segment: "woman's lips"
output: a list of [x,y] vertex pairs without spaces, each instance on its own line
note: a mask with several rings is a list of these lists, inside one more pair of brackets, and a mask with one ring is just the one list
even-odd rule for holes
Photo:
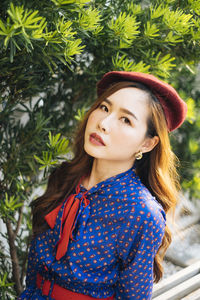
[[94,133],[92,133],[89,138],[90,142],[94,143],[93,144],[101,146],[105,146],[105,144],[103,140],[98,134]]

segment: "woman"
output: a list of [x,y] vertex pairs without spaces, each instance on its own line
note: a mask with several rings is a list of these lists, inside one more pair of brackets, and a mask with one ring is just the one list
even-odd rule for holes
[[186,112],[186,105],[172,87],[153,76],[141,73],[113,71],[105,74],[97,86],[98,98],[86,115],[78,130],[74,143],[74,157],[71,162],[65,162],[50,175],[47,188],[44,194],[33,202],[33,229],[34,237],[31,244],[27,272],[26,289],[18,299],[118,299],[151,299],[153,282],[158,282],[162,275],[161,261],[170,242],[171,235],[165,222],[167,213],[175,207],[179,185],[175,165],[176,159],[170,147],[168,133],[181,125],[185,118]]

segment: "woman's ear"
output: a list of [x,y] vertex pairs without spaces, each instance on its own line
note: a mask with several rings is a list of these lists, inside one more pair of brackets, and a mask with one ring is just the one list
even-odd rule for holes
[[142,153],[150,152],[159,142],[159,138],[158,136],[154,136],[154,137],[151,138],[151,137],[146,138],[146,139],[143,144],[141,150]]

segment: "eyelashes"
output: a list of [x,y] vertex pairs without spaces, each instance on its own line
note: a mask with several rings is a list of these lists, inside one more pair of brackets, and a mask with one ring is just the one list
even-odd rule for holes
[[122,117],[121,119],[125,120],[123,122],[128,125],[132,125],[131,124],[130,120],[126,117]]
[[[130,119],[124,116],[123,115],[120,119],[124,124],[129,125],[131,126],[132,124],[130,120],[128,120]],[[109,111],[108,107],[104,104],[100,104],[99,107],[102,111],[109,112]]]
[[99,107],[101,110],[108,112],[108,109],[106,105],[102,104],[100,104]]

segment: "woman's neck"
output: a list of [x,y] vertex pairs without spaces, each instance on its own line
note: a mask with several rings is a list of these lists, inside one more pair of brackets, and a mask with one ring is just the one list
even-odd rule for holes
[[114,162],[110,162],[94,159],[92,167],[91,172],[88,177],[84,178],[83,182],[82,182],[85,188],[89,190],[91,188],[95,185],[111,177],[124,172],[129,169],[130,169],[133,164],[121,164]]

